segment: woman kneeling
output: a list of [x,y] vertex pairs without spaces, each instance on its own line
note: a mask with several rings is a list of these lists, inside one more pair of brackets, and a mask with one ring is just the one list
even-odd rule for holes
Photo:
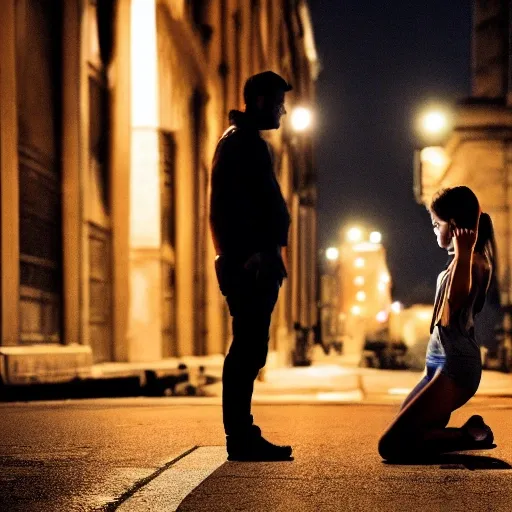
[[474,320],[483,307],[495,266],[494,261],[495,249],[493,227],[489,215],[481,212],[477,197],[469,188],[461,186],[443,190],[436,195],[430,207],[430,215],[439,246],[447,250],[450,255],[450,263],[438,277],[435,303],[426,358],[426,367],[424,377],[405,400],[398,415],[379,441],[379,453],[385,460],[406,459],[450,451],[491,447],[493,442],[493,433],[480,416],[472,416],[461,428],[447,428],[451,413],[466,403],[476,392],[480,382],[482,370],[480,349],[475,339]]

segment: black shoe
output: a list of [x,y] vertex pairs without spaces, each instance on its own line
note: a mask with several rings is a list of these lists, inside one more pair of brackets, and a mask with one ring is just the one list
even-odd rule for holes
[[275,445],[262,437],[260,428],[255,425],[253,425],[247,434],[239,436],[227,435],[227,443],[228,461],[287,461],[293,460],[291,456],[292,452],[292,447]]

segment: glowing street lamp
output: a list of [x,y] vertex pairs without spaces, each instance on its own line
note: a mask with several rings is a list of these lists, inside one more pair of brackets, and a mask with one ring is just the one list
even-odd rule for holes
[[403,304],[397,301],[396,301],[391,304],[391,311],[396,314],[400,313],[403,308]]
[[292,112],[291,117],[291,124],[294,131],[298,132],[302,132],[306,130],[311,126],[312,118],[312,114],[310,109],[303,107],[295,107]]
[[423,115],[421,122],[422,127],[425,132],[430,135],[440,134],[442,132],[447,129],[448,123],[447,117],[445,113],[439,110],[430,111]]
[[352,307],[351,310],[352,315],[357,316],[359,316],[361,313],[361,307],[356,305]]
[[356,300],[359,302],[364,302],[366,299],[366,293],[363,291],[358,291],[356,295]]
[[389,283],[391,279],[390,278],[389,274],[385,273],[382,273],[380,277],[380,281],[383,283]]
[[381,243],[382,239],[382,234],[379,232],[375,231],[371,233],[370,234],[370,242],[374,244],[378,244]]
[[360,242],[362,240],[363,234],[361,229],[356,227],[352,227],[354,228],[349,229],[347,233],[347,237],[348,241],[356,243],[356,242]]
[[376,318],[377,322],[381,323],[385,323],[387,321],[388,317],[388,315],[386,311],[382,310],[377,313]]
[[330,261],[336,261],[339,257],[339,251],[338,249],[334,247],[331,247],[326,250],[326,258]]
[[433,105],[432,106],[425,108],[421,114],[417,117],[416,128],[420,135],[426,140],[441,139],[449,130],[452,123],[452,113],[449,107],[440,105],[437,106]]

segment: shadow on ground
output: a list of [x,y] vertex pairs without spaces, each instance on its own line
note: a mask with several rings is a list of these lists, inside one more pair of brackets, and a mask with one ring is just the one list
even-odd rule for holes
[[511,465],[503,460],[488,456],[468,454],[453,453],[449,454],[440,454],[426,458],[397,461],[383,461],[387,465],[438,465],[442,469],[459,469],[480,470],[507,470],[512,469]]

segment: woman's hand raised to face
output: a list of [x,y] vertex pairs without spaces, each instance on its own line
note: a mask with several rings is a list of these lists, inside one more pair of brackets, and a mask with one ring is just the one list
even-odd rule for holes
[[477,229],[472,229],[460,228],[454,227],[452,233],[454,244],[455,256],[471,256],[475,246],[478,234]]

